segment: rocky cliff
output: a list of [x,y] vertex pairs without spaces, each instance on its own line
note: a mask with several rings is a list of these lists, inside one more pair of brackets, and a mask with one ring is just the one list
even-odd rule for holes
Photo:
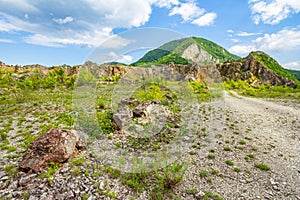
[[217,64],[218,69],[225,81],[233,80],[235,81],[240,80],[247,81],[251,86],[256,87],[263,84],[278,85],[278,86],[285,85],[291,87],[296,87],[296,82],[277,74],[259,61],[254,57],[251,52],[247,57],[236,61],[228,61],[224,63]]

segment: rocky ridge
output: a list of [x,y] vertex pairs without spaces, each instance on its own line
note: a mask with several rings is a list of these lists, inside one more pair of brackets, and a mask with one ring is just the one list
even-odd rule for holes
[[279,75],[274,72],[267,67],[262,64],[258,61],[250,54],[248,56],[240,60],[234,61],[228,61],[224,63],[217,64],[218,69],[221,75],[226,82],[232,80],[236,81],[240,80],[247,81],[251,86],[256,87],[263,84],[278,85],[278,86],[285,85],[289,87],[295,87],[297,86],[295,82]]

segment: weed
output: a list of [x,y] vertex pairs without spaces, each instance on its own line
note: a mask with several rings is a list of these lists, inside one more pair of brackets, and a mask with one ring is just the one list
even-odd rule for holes
[[114,179],[120,176],[121,173],[120,170],[115,169],[111,167],[105,167],[104,171],[107,173],[109,173],[110,177]]
[[255,163],[254,166],[255,167],[265,171],[268,171],[272,169],[267,165],[263,163]]
[[241,141],[240,139],[239,144],[244,145],[246,144],[246,141],[242,140]]
[[199,173],[201,178],[208,177],[208,172],[205,170],[200,170]]
[[80,157],[82,158],[77,158],[72,160],[69,165],[71,166],[69,167],[72,167],[76,165],[77,166],[83,165],[85,161],[85,158]]
[[227,161],[225,163],[230,166],[233,166],[234,165],[233,161],[229,160],[225,160]]
[[84,193],[83,193],[81,196],[82,200],[86,200],[92,195]]
[[212,200],[210,199],[215,200],[224,200],[222,199],[224,198],[219,195],[209,191],[204,193],[206,194],[204,196],[199,199],[204,200]]
[[247,155],[249,156],[248,157],[253,159],[254,157],[255,159],[255,155],[252,153]]
[[234,171],[238,173],[241,172],[241,169],[236,167],[235,166]]
[[193,195],[197,194],[198,190],[196,188],[192,188],[190,189],[186,189],[185,192],[187,194]]
[[54,173],[58,170],[58,168],[62,166],[62,164],[60,163],[56,163],[50,162],[49,164],[49,168],[47,172],[46,173],[42,173],[38,176],[41,178],[47,178],[49,182],[52,182],[53,178],[54,177],[52,177]]
[[198,154],[194,151],[189,151],[188,153],[191,155],[195,155]]
[[71,172],[72,176],[79,176],[81,173],[81,171],[79,167],[76,167],[72,169]]
[[228,146],[226,146],[222,149],[224,149],[224,151],[231,151],[231,148]]
[[211,172],[209,172],[213,175],[217,175],[219,172],[219,171],[215,169],[211,169]]
[[214,159],[215,158],[215,154],[213,153],[209,153],[208,156],[209,159]]
[[7,172],[8,176],[11,176],[15,174],[19,171],[16,166],[15,164],[8,164],[4,166],[3,169]]
[[26,200],[29,199],[30,195],[28,192],[24,192],[22,196],[24,197],[22,198]]

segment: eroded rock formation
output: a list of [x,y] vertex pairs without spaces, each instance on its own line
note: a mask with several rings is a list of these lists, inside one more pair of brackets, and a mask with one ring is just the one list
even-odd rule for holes
[[19,165],[20,168],[27,171],[31,170],[35,172],[41,172],[45,167],[49,166],[49,162],[60,163],[64,162],[70,158],[73,153],[76,153],[77,149],[85,147],[85,144],[76,132],[69,130],[52,129],[47,132],[39,137],[32,143],[27,151],[23,156],[23,158]]

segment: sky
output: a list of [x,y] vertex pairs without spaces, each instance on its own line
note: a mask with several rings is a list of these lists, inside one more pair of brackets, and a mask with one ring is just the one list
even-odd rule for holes
[[[294,0],[158,0],[50,0],[0,0],[0,62],[16,65],[39,64],[50,66],[66,64],[70,65],[83,64],[97,48],[111,38],[120,38],[116,41],[124,42],[119,35],[132,31],[151,27],[160,28],[180,33],[186,37],[193,36],[205,38],[222,46],[231,52],[242,57],[247,55],[252,51],[260,50],[265,52],[274,58],[285,68],[300,70],[300,0]],[[138,56],[122,56],[128,62],[134,61]]]

